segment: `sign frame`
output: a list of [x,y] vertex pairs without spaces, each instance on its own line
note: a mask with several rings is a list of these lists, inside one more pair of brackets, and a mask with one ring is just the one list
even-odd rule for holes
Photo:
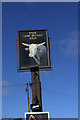
[[26,120],[26,114],[33,114],[31,115],[38,114],[48,114],[48,120],[50,120],[50,113],[48,112],[25,112],[25,120]]
[[[20,72],[25,71],[27,71],[31,69],[31,68],[35,68],[38,67],[40,69],[44,69],[51,68],[51,64],[50,55],[50,45],[48,35],[48,29],[36,29],[34,30],[22,30],[18,31],[18,67],[17,71],[22,71]],[[28,67],[24,66],[26,67],[21,67],[20,64],[20,36],[19,38],[20,32],[36,32],[37,31],[45,31],[46,33],[46,41],[45,39],[47,46],[47,54],[48,58],[47,56],[48,60],[48,65],[46,66],[39,66],[37,65]]]

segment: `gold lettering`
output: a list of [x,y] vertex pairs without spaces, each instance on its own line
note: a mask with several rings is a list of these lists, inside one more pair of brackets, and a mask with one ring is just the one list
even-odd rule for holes
[[37,39],[35,36],[34,39]]
[[37,34],[38,38],[40,36],[41,37],[44,35],[42,34]]
[[33,35],[32,33],[32,37],[36,36],[37,35]]
[[30,35],[27,35],[27,37],[30,37]]
[[35,37],[29,37],[30,41],[32,39],[38,39]]
[[34,34],[36,35],[32,34],[32,37],[42,37],[44,35],[42,34]]
[[32,39],[37,39],[37,37],[42,37],[44,35],[42,34],[37,34],[37,32],[30,32],[26,35],[23,35],[23,37],[27,37],[31,40]]
[[25,35],[22,37],[30,37],[30,35]]
[[29,34],[36,34],[38,32],[29,32]]

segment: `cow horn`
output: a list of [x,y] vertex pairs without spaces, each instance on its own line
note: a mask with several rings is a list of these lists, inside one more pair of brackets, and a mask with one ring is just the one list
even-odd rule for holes
[[45,42],[41,43],[36,46],[40,46],[45,44]]
[[25,46],[28,46],[29,48],[30,44],[23,43],[21,43]]

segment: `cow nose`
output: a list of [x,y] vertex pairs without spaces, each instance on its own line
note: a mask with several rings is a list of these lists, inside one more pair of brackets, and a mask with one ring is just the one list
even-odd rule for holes
[[30,53],[29,52],[29,57],[33,57],[34,56]]
[[29,57],[33,57],[32,56],[29,52]]

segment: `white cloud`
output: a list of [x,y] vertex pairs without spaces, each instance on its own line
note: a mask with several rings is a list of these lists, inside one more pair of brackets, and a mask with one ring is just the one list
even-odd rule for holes
[[7,87],[8,86],[10,85],[9,81],[5,80],[2,81],[2,87],[3,85],[2,90],[2,96],[8,96],[9,95],[9,91]]
[[67,56],[77,56],[78,54],[78,36],[77,32],[71,32],[71,34],[70,32],[68,36],[67,34],[67,38],[64,38],[64,39],[60,41],[60,49],[63,54]]
[[4,88],[3,87],[2,95],[4,96],[8,96],[9,94],[9,93],[8,89]]
[[9,81],[7,80],[3,80],[2,83],[4,86],[10,85]]

